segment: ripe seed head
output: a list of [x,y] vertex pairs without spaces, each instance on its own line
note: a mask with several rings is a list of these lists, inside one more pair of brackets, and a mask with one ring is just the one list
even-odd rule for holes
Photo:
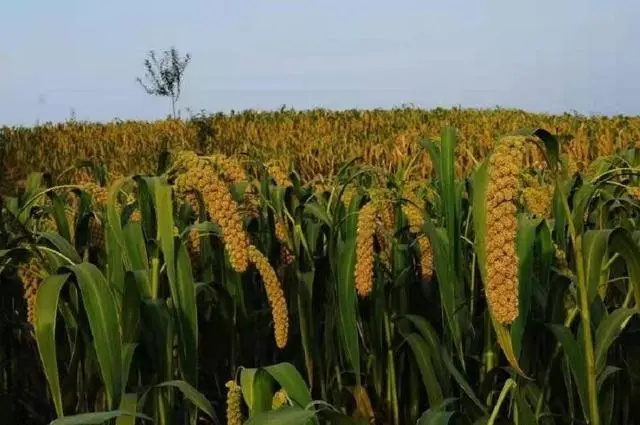
[[487,205],[486,228],[489,234],[486,244],[487,260],[485,290],[489,306],[496,320],[500,323],[505,325],[510,323],[517,318],[519,312],[518,297],[518,258],[516,254],[516,247],[517,221],[516,217],[517,209],[515,202],[518,194],[518,181],[519,167],[523,161],[523,147],[524,137],[505,137],[499,142],[489,159],[489,169],[486,201]]
[[269,303],[271,307],[274,324],[274,329],[276,344],[281,349],[285,347],[287,343],[289,327],[289,322],[288,311],[286,301],[282,287],[273,268],[269,263],[266,257],[253,245],[249,245],[248,251],[249,259],[255,266],[262,278]]
[[242,395],[242,391],[240,386],[234,381],[230,380],[225,384],[228,390],[227,397],[227,425],[242,425],[242,414],[241,409]]
[[[238,272],[244,272],[248,265],[247,248],[248,250],[249,239],[243,227],[242,220],[237,203],[233,200],[229,191],[223,182],[218,178],[213,170],[209,168],[195,168],[189,169],[184,173],[179,175],[176,179],[175,185],[178,192],[186,193],[196,191],[200,192],[207,210],[209,214],[222,230],[222,235],[231,265]],[[203,165],[199,161],[198,166]],[[189,163],[194,163],[191,159]]]
[[360,297],[367,297],[373,289],[373,276],[374,236],[376,228],[377,211],[374,203],[370,202],[360,210],[357,225],[356,248],[355,281],[355,285],[357,292]]

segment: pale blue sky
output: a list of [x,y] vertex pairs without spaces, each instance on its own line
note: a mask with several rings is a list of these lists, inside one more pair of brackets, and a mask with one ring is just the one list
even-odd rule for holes
[[187,70],[180,108],[213,112],[246,109],[274,109],[283,104],[298,109],[314,107],[345,108],[393,107],[408,103],[427,108],[460,105],[464,107],[513,107],[537,111],[640,115],[640,5],[634,0],[437,1],[291,0],[174,0],[109,0],[0,0],[0,125],[28,124],[69,119],[72,109],[80,120],[160,119],[171,110],[167,99],[147,96],[134,79],[144,73],[142,63],[148,50],[176,46],[181,52],[191,52],[193,59]]

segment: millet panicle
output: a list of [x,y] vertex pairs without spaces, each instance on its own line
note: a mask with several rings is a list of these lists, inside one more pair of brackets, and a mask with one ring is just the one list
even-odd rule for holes
[[488,182],[486,196],[486,228],[488,233],[486,243],[486,274],[485,291],[489,306],[496,320],[503,325],[509,324],[517,318],[519,313],[519,284],[518,279],[519,261],[516,250],[517,220],[517,208],[516,204],[519,182],[518,178],[522,162],[524,137],[507,137],[500,140],[489,160]]
[[242,392],[241,388],[234,380],[230,380],[225,385],[228,390],[227,395],[227,407],[226,411],[227,421],[227,425],[242,425],[243,420],[242,419],[241,403],[242,401]]
[[213,221],[221,228],[223,240],[228,253],[230,263],[237,272],[244,272],[248,265],[247,251],[249,243],[249,238],[243,226],[243,221],[238,209],[238,205],[232,198],[231,194],[225,184],[219,179],[211,168],[192,168],[177,177],[175,182],[176,190],[180,193],[186,193],[197,189],[202,196],[206,208]]
[[252,264],[254,264],[259,273],[262,278],[269,303],[271,307],[276,345],[281,349],[286,346],[288,338],[289,324],[288,309],[282,286],[278,279],[275,271],[266,258],[255,246],[251,245],[248,247],[249,258]]
[[360,297],[367,297],[371,292],[373,288],[374,245],[374,237],[376,229],[377,209],[375,203],[369,202],[359,212],[357,224],[356,249],[356,261],[354,273],[356,291]]

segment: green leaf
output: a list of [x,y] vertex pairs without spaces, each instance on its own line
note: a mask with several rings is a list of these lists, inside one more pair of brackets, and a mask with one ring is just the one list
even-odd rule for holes
[[316,218],[331,228],[331,220],[325,209],[323,209],[320,205],[312,203],[307,203],[305,206],[305,213],[308,213]]
[[602,269],[605,258],[608,252],[608,240],[612,230],[606,230],[590,230],[584,233],[582,238],[583,248],[583,254],[586,272],[588,303],[591,304],[597,295],[599,286],[606,282],[606,272]]
[[267,373],[264,369],[257,368],[251,369],[242,369],[240,377],[241,388],[245,401],[249,408],[250,416],[259,413],[271,410],[272,404],[273,392],[272,385],[274,380],[271,375]]
[[447,425],[455,412],[448,412],[444,410],[446,407],[456,401],[456,399],[446,399],[440,404],[430,408],[421,415],[416,424],[417,425]]
[[441,133],[439,160],[437,172],[441,187],[440,194],[444,208],[445,224],[447,231],[447,237],[451,244],[450,252],[452,252],[453,267],[458,267],[458,247],[460,238],[458,202],[456,191],[455,174],[456,158],[455,154],[457,142],[457,137],[455,128],[451,127],[445,127]]
[[137,222],[128,222],[122,231],[122,235],[124,242],[124,247],[129,265],[129,269],[134,270],[149,270],[149,265],[148,256],[141,224]]
[[517,419],[517,425],[534,425],[537,423],[535,415],[532,406],[528,403],[526,398],[521,387],[517,387],[516,391],[515,404]]
[[339,277],[337,283],[338,315],[338,331],[342,341],[343,348],[349,364],[352,368],[356,376],[360,376],[360,361],[359,342],[357,330],[357,322],[355,280],[354,274],[356,259],[356,237],[347,240],[338,256],[339,266]]
[[254,390],[255,392],[254,386],[255,376],[259,368],[242,368],[240,375],[240,386],[245,402],[249,407],[250,411],[253,409],[254,401]]
[[122,388],[123,394],[126,389],[126,387],[130,371],[130,368],[132,363],[136,348],[138,347],[138,343],[125,343],[123,346],[123,352],[122,356],[123,360],[123,365],[122,369],[123,373],[122,379],[123,389]]
[[84,413],[57,419],[50,423],[50,425],[99,425],[122,416],[126,416],[138,418],[150,421],[153,419],[143,414],[133,414],[127,411],[115,410],[113,411],[88,413]]
[[518,316],[511,326],[511,341],[515,357],[519,359],[521,350],[521,345],[527,322],[533,291],[533,266],[534,248],[537,232],[542,223],[542,219],[532,219],[521,213],[518,218],[518,228],[516,240],[518,260],[519,264],[519,283],[518,287],[519,295],[519,301],[518,305],[519,311]]
[[429,345],[416,333],[413,333],[405,337],[412,351],[421,374],[423,382],[427,395],[429,401],[429,405],[437,405],[441,403],[443,399],[443,394],[435,374]]
[[[588,183],[585,183],[577,189],[576,193],[573,195],[572,218],[577,234],[583,233],[585,225],[585,217],[589,212],[589,208],[592,198],[596,191],[596,186]],[[581,181],[578,178],[578,183]]]
[[57,251],[72,262],[73,264],[77,264],[82,262],[82,260],[72,245],[64,238],[59,234],[51,232],[43,232],[39,234],[38,242],[41,243],[43,239],[50,243]]
[[67,267],[75,276],[79,287],[93,338],[92,344],[95,350],[108,401],[112,409],[119,406],[123,388],[122,379],[122,356],[123,350],[120,320],[115,298],[105,278],[95,265],[88,263],[84,263]]
[[317,351],[316,341],[313,337],[314,333],[313,322],[313,286],[315,274],[313,270],[305,273],[297,269],[296,274],[298,279],[297,292],[297,302],[299,321],[300,336],[303,349],[308,382],[310,387],[313,387],[314,356]]
[[462,240],[460,230],[460,214],[462,194],[462,185],[456,183],[456,159],[457,137],[455,127],[444,127],[441,133],[439,150],[432,144],[425,144],[433,162],[436,166],[436,171],[439,183],[439,192],[444,212],[444,226],[445,234],[439,238],[435,237],[435,230],[430,220],[425,220],[426,229],[434,251],[434,259],[441,297],[446,317],[460,361],[464,369],[465,357],[463,353],[462,330],[468,327],[467,309],[461,307],[465,301],[465,282],[461,273],[463,258],[460,242]]
[[430,347],[431,359],[434,366],[435,372],[438,376],[439,381],[444,393],[448,392],[450,376],[448,375],[441,353],[440,348],[442,344],[433,326],[423,317],[415,315],[406,315],[405,318],[409,320],[416,328],[422,337],[429,346]]
[[313,411],[308,410],[298,407],[285,407],[283,408],[263,413],[250,417],[243,425],[304,425],[314,418],[315,414]]
[[57,315],[60,293],[70,274],[60,274],[46,277],[41,284],[36,296],[36,305],[38,314],[36,315],[35,334],[38,350],[48,384],[56,411],[58,417],[64,417],[57,360],[56,343],[56,331]]
[[454,270],[450,250],[452,249],[444,229],[435,227],[429,218],[424,223],[424,227],[430,240],[433,251],[433,256],[442,305],[447,324],[452,335],[460,362],[464,364],[464,357],[462,345],[462,333],[458,317],[462,310],[458,305],[456,291],[454,282],[458,279]]
[[603,370],[599,375],[597,379],[597,385],[598,391],[600,391],[602,387],[606,382],[608,378],[612,376],[616,373],[622,370],[621,368],[612,366],[606,366]]
[[486,407],[484,405],[477,396],[471,386],[461,373],[458,370],[453,363],[445,347],[441,347],[442,358],[446,367],[452,375],[460,387],[467,395],[478,407],[483,413],[487,413]]
[[184,370],[185,379],[190,383],[197,385],[198,369],[198,335],[197,306],[195,288],[190,258],[186,246],[180,243],[178,247],[177,270],[177,279],[175,288],[172,288],[172,298],[175,302],[174,313],[176,317],[178,325],[178,334],[180,338],[181,354],[181,366]]
[[557,138],[545,129],[539,128],[528,128],[520,130],[519,134],[527,136],[537,136],[542,142],[542,146],[546,161],[551,170],[556,170],[560,157],[560,147]]
[[107,271],[107,280],[117,285],[124,280],[124,268],[131,269],[131,264],[127,255],[127,251],[122,230],[120,215],[118,211],[119,204],[118,199],[120,188],[125,182],[127,178],[120,178],[108,187],[107,198],[105,236],[108,262]]
[[309,390],[298,370],[291,364],[286,362],[264,367],[265,370],[279,383],[282,388],[286,390],[289,397],[298,405],[302,407],[309,405],[312,401]]
[[65,203],[62,198],[52,191],[47,193],[52,198],[53,214],[54,218],[58,232],[63,238],[69,242],[71,241],[71,236],[69,227],[69,223],[66,218]]
[[171,387],[177,389],[195,406],[205,413],[214,421],[218,420],[211,404],[199,391],[187,382],[180,380],[173,380],[171,381],[167,381],[156,385],[156,387]]
[[607,355],[609,348],[627,324],[631,316],[637,313],[637,309],[623,308],[619,308],[605,318],[598,327],[595,338],[595,349],[596,371],[598,375],[602,373],[606,365]]
[[564,350],[565,355],[573,377],[576,383],[581,404],[585,417],[589,417],[589,413],[587,392],[586,369],[582,346],[579,339],[577,342],[567,327],[553,324],[549,327]]
[[631,286],[630,290],[633,290],[636,308],[640,308],[640,248],[634,239],[632,234],[622,228],[616,228],[609,237],[609,250],[619,254],[624,260],[627,266],[629,277],[629,281]]
[[173,314],[179,339],[179,348],[181,370],[183,378],[190,384],[197,385],[198,353],[197,341],[198,329],[196,307],[195,289],[189,256],[184,245],[180,243],[176,246],[173,230],[174,223],[173,216],[172,188],[163,177],[143,178],[151,191],[155,208],[159,241],[164,257],[171,296],[174,305]]
[[124,343],[132,343],[137,342],[137,338],[140,327],[140,297],[138,285],[135,274],[128,272],[125,276],[123,300],[122,305],[122,337]]

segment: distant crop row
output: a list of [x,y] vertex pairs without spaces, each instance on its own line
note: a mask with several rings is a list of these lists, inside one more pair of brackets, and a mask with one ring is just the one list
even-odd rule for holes
[[[640,140],[640,118],[610,117],[587,118],[568,114],[559,116],[526,113],[514,110],[435,109],[430,111],[407,109],[333,112],[327,110],[264,112],[245,112],[226,115],[201,116],[191,120],[168,120],[153,122],[115,122],[104,124],[77,122],[28,128],[0,128],[0,143],[3,169],[2,178],[7,188],[33,170],[61,174],[78,159],[90,159],[104,165],[111,175],[124,175],[136,172],[154,173],[164,149],[189,149],[202,153],[218,152],[229,155],[243,153],[262,161],[277,160],[280,167],[286,169],[291,166],[304,178],[331,177],[344,162],[359,156],[366,163],[390,171],[398,168],[406,156],[419,151],[418,142],[420,138],[437,138],[443,126],[456,126],[459,136],[456,161],[457,176],[467,173],[486,156],[497,137],[526,127],[542,127],[559,136],[571,167],[582,170],[597,157],[610,155],[621,148],[635,146]],[[423,154],[414,172],[421,177],[427,177],[432,172],[432,162]],[[538,152],[529,148],[524,159],[526,165],[539,165],[543,159]]]

